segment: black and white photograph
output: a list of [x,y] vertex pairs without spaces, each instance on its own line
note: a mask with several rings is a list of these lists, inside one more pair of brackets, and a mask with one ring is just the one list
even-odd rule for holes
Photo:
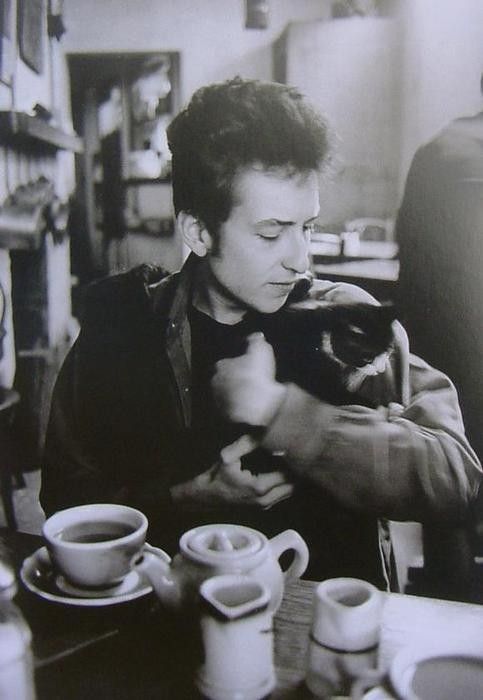
[[480,700],[483,695],[483,0],[0,0],[0,700]]

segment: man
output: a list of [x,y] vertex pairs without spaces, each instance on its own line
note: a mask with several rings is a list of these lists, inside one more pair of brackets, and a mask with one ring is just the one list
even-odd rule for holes
[[[237,79],[200,89],[169,127],[168,136],[172,157],[174,203],[178,227],[192,253],[180,273],[163,279],[158,270],[144,268],[100,282],[89,290],[81,333],[62,370],[55,389],[46,444],[41,500],[46,512],[85,501],[122,501],[141,508],[150,519],[150,541],[175,552],[179,535],[189,527],[207,522],[237,522],[254,526],[270,536],[292,526],[307,540],[312,560],[306,576],[320,579],[335,575],[360,576],[382,587],[388,586],[390,554],[382,519],[462,519],[480,481],[479,465],[464,436],[456,395],[450,381],[414,357],[409,365],[401,330],[396,351],[381,373],[365,380],[356,395],[338,389],[323,360],[318,335],[288,337],[283,328],[274,330],[269,321],[298,291],[298,283],[307,269],[310,228],[319,214],[318,173],[329,157],[327,126],[294,89],[278,84]],[[373,300],[360,289],[320,282],[313,292],[324,301]],[[411,390],[408,406],[400,405]]]
[[[405,324],[415,351],[426,360],[450,376],[457,388],[468,436],[479,457],[483,458],[483,371],[483,307],[481,302],[483,292],[483,110],[475,115],[456,119],[416,152],[408,176],[396,228],[401,260],[400,291]],[[483,97],[483,73],[480,91]]]
[[[396,228],[400,252],[399,306],[414,349],[424,359],[451,377],[457,389],[467,436],[481,461],[483,454],[483,307],[481,302],[483,295],[483,110],[474,115],[456,119],[416,152],[410,168]],[[483,551],[483,495],[482,491],[469,523],[468,538],[464,529],[426,528],[425,560],[434,570],[434,578],[449,579],[451,570],[456,572],[452,586],[456,593],[472,586],[471,559],[473,553]],[[474,518],[479,532],[479,541],[474,539]],[[483,73],[480,88],[483,97]]]

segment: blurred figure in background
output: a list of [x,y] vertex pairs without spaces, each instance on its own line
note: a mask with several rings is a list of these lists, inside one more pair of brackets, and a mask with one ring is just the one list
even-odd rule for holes
[[[416,152],[409,171],[402,203],[397,220],[396,233],[400,251],[399,305],[402,310],[402,318],[414,351],[428,362],[451,377],[457,388],[467,434],[472,445],[481,459],[483,455],[483,110],[475,115],[456,119]],[[483,503],[477,507],[476,519],[483,522]],[[461,539],[454,549],[466,550],[469,546]],[[480,86],[483,101],[483,73]]]

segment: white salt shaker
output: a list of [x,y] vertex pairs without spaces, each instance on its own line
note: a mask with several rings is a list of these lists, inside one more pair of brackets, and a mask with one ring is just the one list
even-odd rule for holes
[[270,591],[265,585],[248,576],[227,574],[213,577],[204,581],[200,588],[202,609],[201,618],[201,629],[204,651],[204,662],[197,674],[196,683],[201,693],[211,700],[259,700],[269,694],[275,686],[275,675],[273,661],[273,644],[272,613],[268,608],[270,600]]
[[311,634],[307,658],[306,684],[314,695],[323,698],[330,698],[338,694],[350,694],[350,688],[354,679],[376,665],[382,612],[383,597],[380,591],[367,581],[351,578],[334,578],[320,583],[315,590]]
[[20,610],[12,601],[17,589],[15,577],[11,569],[0,561],[0,699],[5,700],[35,700],[36,695],[34,683],[33,660],[31,648],[32,634]]

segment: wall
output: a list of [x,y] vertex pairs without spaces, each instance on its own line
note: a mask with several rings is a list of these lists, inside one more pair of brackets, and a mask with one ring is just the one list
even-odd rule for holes
[[7,59],[8,68],[5,76],[10,84],[0,83],[0,109],[14,109],[28,111],[38,102],[50,109],[51,103],[51,69],[52,65],[50,61],[45,14],[42,21],[41,40],[43,59],[43,72],[39,74],[30,68],[20,57],[19,43],[16,30],[16,17],[17,13],[15,0],[12,1],[10,12],[10,34],[11,38],[8,50],[10,54]]
[[403,58],[402,89],[404,110],[403,115],[403,132],[400,187],[403,186],[408,167],[417,147],[431,138],[447,123],[453,118],[481,110],[483,102],[479,88],[480,75],[483,70],[483,1],[476,0],[401,0],[399,10],[405,50]]
[[329,0],[271,0],[269,26],[267,30],[244,29],[244,0],[130,0],[65,0],[66,48],[67,52],[130,51],[145,51],[172,50],[181,52],[181,101],[186,102],[197,88],[204,84],[225,79],[238,74],[247,77],[270,79],[272,75],[272,43],[290,21],[320,19],[328,16]]
[[362,217],[390,218],[397,205],[398,164],[400,145],[400,94],[398,77],[400,48],[398,26],[394,19],[378,17],[353,17],[323,22],[291,23],[284,38],[286,59],[285,73],[287,82],[296,85],[312,100],[327,117],[337,136],[334,167],[331,179],[322,188],[322,221],[327,224]]

